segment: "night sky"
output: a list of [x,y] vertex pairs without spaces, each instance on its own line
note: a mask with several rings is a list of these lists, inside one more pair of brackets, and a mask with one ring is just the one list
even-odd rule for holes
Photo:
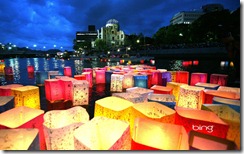
[[119,21],[120,27],[126,34],[137,34],[142,33],[146,36],[152,37],[159,28],[170,25],[170,20],[174,15],[180,11],[187,11],[200,9],[202,5],[217,3],[222,4],[227,9],[233,11],[240,7],[240,0],[0,0],[0,43],[4,44],[9,43],[15,44],[19,47],[27,47],[34,49],[35,44],[37,49],[43,50],[44,45],[46,50],[54,48],[64,50],[72,50],[73,43],[73,39],[75,39],[76,31],[88,31],[88,25],[95,25],[97,30],[104,26],[108,20],[113,18]]

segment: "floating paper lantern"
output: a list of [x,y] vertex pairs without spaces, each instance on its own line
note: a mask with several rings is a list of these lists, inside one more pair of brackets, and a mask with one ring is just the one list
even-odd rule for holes
[[188,138],[188,134],[183,126],[155,121],[150,119],[141,118],[137,118],[135,121],[134,127],[134,131],[132,135],[132,139],[131,148],[133,150],[189,150]]
[[131,113],[130,122],[131,132],[133,132],[134,124],[134,120],[137,118],[145,118],[161,122],[166,123],[172,123],[172,125],[175,121],[175,110],[171,109],[166,106],[156,102],[145,102],[143,103],[138,103],[132,106],[132,109]]
[[172,94],[173,88],[164,86],[156,85],[155,85],[150,88],[150,89],[154,91],[155,94]]
[[147,75],[135,75],[133,76],[134,82],[134,87],[148,88],[148,79]]
[[111,76],[113,73],[113,71],[105,71],[105,80],[106,84],[109,84],[110,86],[111,82]]
[[140,94],[132,93],[124,92],[120,92],[122,93],[113,93],[112,96],[113,96],[125,99],[133,103],[138,103],[147,102],[147,101],[146,97],[141,97],[141,96]]
[[96,84],[102,83],[103,85],[105,82],[105,70],[97,70],[95,71],[96,75]]
[[86,123],[82,125],[77,129],[75,130],[74,135],[74,140],[75,150],[130,150],[131,148],[131,143],[130,128],[128,123],[124,121],[118,120],[113,119],[99,116],[100,117],[94,117],[93,119]]
[[226,86],[227,84],[228,79],[228,75],[224,74],[211,74],[210,77],[210,83],[218,84],[218,85],[222,86]]
[[74,79],[79,80],[86,80],[86,76],[83,74],[79,75],[74,75]]
[[29,74],[28,72],[28,77],[29,79],[33,79],[34,77],[34,72],[30,72]]
[[49,111],[44,114],[44,120],[43,127],[47,149],[48,150],[74,150],[74,142],[73,135],[75,130],[80,126],[85,123],[89,121],[89,116],[85,108],[78,106],[65,110],[57,110]]
[[241,140],[240,131],[240,113],[237,112],[228,106],[227,105],[219,104],[203,104],[202,109],[204,110],[208,110],[213,112],[224,121],[228,124],[229,124],[229,128],[228,130],[226,139],[230,140],[235,142],[239,150],[240,148],[240,138]]
[[6,66],[5,65],[4,70],[5,75],[13,75],[13,68],[10,66]]
[[176,82],[176,71],[169,71],[171,74],[171,82]]
[[27,72],[30,73],[34,73],[34,66],[30,65],[28,66],[27,67]]
[[213,97],[212,103],[215,104],[221,104],[229,106],[231,108],[237,112],[240,113],[240,104],[241,106],[240,102],[241,104],[240,100],[231,99],[218,97],[214,96],[216,97]]
[[171,82],[172,81],[171,77],[171,73],[167,71],[166,72],[162,72],[162,85],[165,86],[167,85],[167,82]]
[[225,139],[210,135],[194,131],[190,131],[189,136],[190,151],[191,150],[217,150],[221,151],[226,150],[236,150],[236,146],[235,143],[229,140]]
[[125,74],[124,73],[123,82],[123,89],[125,89],[130,88],[134,86],[134,79],[133,74],[129,73]]
[[176,81],[175,82],[188,84],[189,82],[189,72],[187,71],[176,71]]
[[208,74],[206,73],[191,73],[191,78],[190,85],[195,86],[195,84],[199,82],[203,83],[207,83],[207,78]]
[[14,78],[13,74],[9,74],[11,75],[5,75],[5,80],[10,83],[13,83],[14,79]]
[[198,65],[199,63],[199,61],[198,60],[194,60],[193,63],[193,65]]
[[39,134],[38,129],[34,128],[30,128],[26,129],[0,129],[0,150],[40,150],[39,141]]
[[140,94],[143,99],[143,100],[147,100],[148,99],[148,95],[153,93],[153,90],[140,87],[134,87],[130,88],[127,88],[126,91],[128,93],[133,93]]
[[113,96],[109,96],[98,100],[95,102],[94,117],[100,116],[104,116],[105,117],[119,120],[123,120],[129,122],[130,120],[131,108],[134,104],[133,103],[129,101],[118,97]]
[[150,72],[146,72],[148,73],[144,73],[147,75],[148,79],[148,88],[151,88],[152,86],[152,73]]
[[46,79],[44,83],[45,87],[45,93],[46,99],[50,101],[54,101],[63,100],[64,98],[63,90],[62,87],[61,83],[59,79]]
[[90,72],[84,72],[81,74],[86,76],[86,80],[89,84],[90,89],[93,85],[93,80],[92,73]]
[[35,72],[36,78],[36,84],[39,85],[44,85],[44,81],[48,78],[48,73],[44,71],[37,71]]
[[63,78],[59,80],[63,91],[63,94],[64,100],[72,100],[73,96],[72,97],[73,91],[73,81],[76,81],[76,79],[72,78]]
[[23,86],[22,84],[7,84],[9,85],[4,85],[0,86],[0,96],[11,96],[11,88],[15,88]]
[[148,101],[151,102],[157,102],[168,107],[172,109],[174,109],[176,104],[174,95],[170,94],[156,94],[152,93],[154,94],[149,94],[148,97]]
[[73,88],[72,92],[73,92],[72,96],[73,96],[72,100],[73,102],[73,106],[82,105],[88,105],[89,101],[89,85],[87,81],[83,80],[75,80],[77,81],[73,81]]
[[15,97],[14,101],[15,105],[13,106],[17,107],[20,106],[24,106],[36,109],[40,109],[40,100],[39,87],[35,86],[22,86],[15,88],[11,88],[11,95]]
[[214,113],[210,111],[201,110],[195,109],[185,108],[179,107],[175,107],[176,113],[175,120],[175,124],[184,126],[188,134],[191,130],[199,132],[226,139],[224,138],[226,138],[229,127],[230,126],[221,119]]
[[229,99],[240,100],[240,94],[238,93],[225,91],[211,90],[205,89],[204,92],[204,103],[207,104],[212,104],[213,102],[213,97],[216,97],[214,96],[218,97],[225,98]]
[[4,75],[5,71],[4,70],[5,65],[6,64],[2,63],[0,65],[0,74],[3,75]]
[[72,77],[72,70],[70,66],[65,66],[64,69],[64,76],[67,76]]
[[151,71],[152,75],[152,85],[162,85],[162,72],[161,72],[158,70],[153,70]]
[[222,91],[233,92],[241,94],[240,93],[240,88],[236,87],[220,86],[219,86],[217,90]]
[[219,86],[218,84],[206,83],[199,82],[194,85],[198,87],[204,87],[202,88],[213,90],[217,90]]
[[39,109],[35,109],[23,106],[19,106],[21,107],[17,107],[4,112],[0,114],[0,130],[3,129],[8,129],[27,128],[37,128],[39,131],[39,137],[40,149],[45,151],[46,147],[43,131],[43,119],[44,111]]
[[4,112],[13,108],[14,108],[14,96],[0,96],[0,113]]
[[178,102],[178,98],[180,90],[180,87],[183,86],[187,86],[187,84],[174,82],[167,82],[166,88],[167,87],[169,87],[173,89],[172,92],[172,93],[175,97],[175,101]]
[[118,74],[112,74],[111,77],[110,91],[113,92],[122,92],[123,90],[123,81],[124,75]]
[[201,109],[202,103],[203,105],[204,97],[204,91],[203,93],[204,88],[193,86],[181,86],[180,89],[179,95],[179,99],[177,105],[177,106],[186,108]]

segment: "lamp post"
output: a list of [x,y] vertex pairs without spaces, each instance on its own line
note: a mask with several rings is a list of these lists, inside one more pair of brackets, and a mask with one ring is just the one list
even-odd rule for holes
[[126,53],[127,55],[127,51],[131,50],[130,49],[130,47],[126,47]]

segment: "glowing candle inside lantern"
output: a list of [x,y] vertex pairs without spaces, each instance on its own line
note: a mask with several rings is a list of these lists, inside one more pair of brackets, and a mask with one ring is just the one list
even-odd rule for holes
[[199,82],[204,83],[208,82],[207,81],[207,73],[191,73],[191,78],[190,85],[194,86],[195,84]]

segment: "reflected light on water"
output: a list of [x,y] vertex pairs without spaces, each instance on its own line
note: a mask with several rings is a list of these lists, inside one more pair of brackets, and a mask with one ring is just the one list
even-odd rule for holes
[[39,61],[38,63],[39,58],[33,58],[34,60],[34,67],[35,71],[39,71]]

